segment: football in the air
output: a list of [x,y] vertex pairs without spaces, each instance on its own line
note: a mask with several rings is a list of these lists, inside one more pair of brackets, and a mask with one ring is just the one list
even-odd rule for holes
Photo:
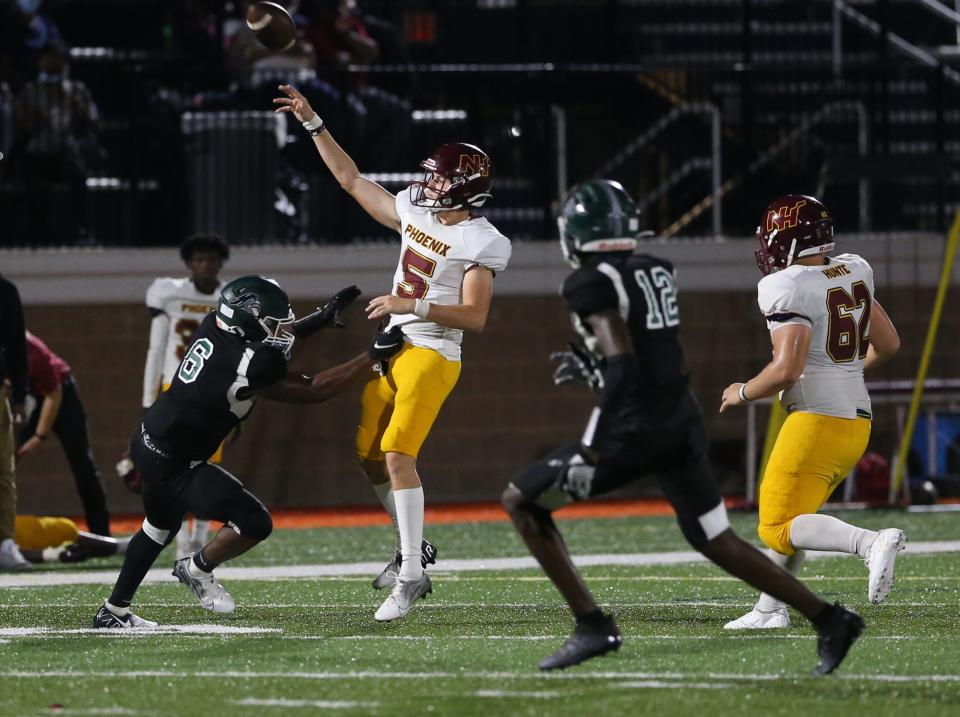
[[247,10],[245,20],[247,25],[251,30],[258,41],[267,48],[276,51],[283,51],[292,47],[296,39],[296,27],[293,19],[285,8],[275,2],[261,1],[252,3]]

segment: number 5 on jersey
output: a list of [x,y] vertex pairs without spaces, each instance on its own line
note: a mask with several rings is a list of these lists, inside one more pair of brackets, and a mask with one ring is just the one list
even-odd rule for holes
[[213,344],[208,338],[201,338],[194,343],[180,365],[178,372],[178,378],[185,383],[191,383],[196,380],[203,368],[206,361],[213,354]]
[[422,255],[408,247],[402,257],[402,261],[404,281],[398,284],[396,288],[397,296],[403,298],[422,299],[427,293],[429,289],[429,284],[426,279],[431,278],[436,270],[436,261]]

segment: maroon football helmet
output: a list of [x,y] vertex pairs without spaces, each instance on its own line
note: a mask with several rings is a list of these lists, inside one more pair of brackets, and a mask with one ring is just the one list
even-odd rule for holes
[[[410,198],[413,205],[437,211],[457,210],[467,207],[480,208],[489,197],[493,174],[489,156],[475,145],[463,143],[449,143],[441,146],[419,165],[425,172],[423,180],[412,182],[410,189]],[[443,190],[430,186],[433,181],[440,178],[449,179],[449,187]]]
[[798,258],[814,255],[829,251],[834,248],[833,229],[833,220],[825,206],[818,200],[811,196],[791,194],[777,198],[767,208],[756,231],[756,236],[760,245],[755,254],[758,267],[764,275],[789,267]]

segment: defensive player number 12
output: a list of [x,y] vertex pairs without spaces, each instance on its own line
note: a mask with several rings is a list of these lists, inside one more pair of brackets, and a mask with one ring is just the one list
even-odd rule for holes
[[436,269],[436,261],[422,255],[410,248],[406,248],[401,260],[403,268],[404,281],[398,284],[396,290],[398,297],[405,298],[422,299],[427,293],[429,289],[429,283],[425,280],[432,277]]

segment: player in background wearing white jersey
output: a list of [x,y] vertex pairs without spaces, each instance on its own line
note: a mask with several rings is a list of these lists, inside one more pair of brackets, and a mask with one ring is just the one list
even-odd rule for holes
[[[758,533],[776,562],[795,574],[804,560],[805,550],[842,552],[861,556],[869,569],[868,598],[874,605],[883,601],[892,587],[895,559],[907,540],[900,529],[867,530],[817,512],[862,456],[870,435],[872,413],[862,372],[893,356],[901,346],[896,329],[874,295],[873,269],[858,254],[827,255],[834,248],[833,221],[827,209],[814,197],[789,194],[770,203],[756,232],[760,245],[755,254],[763,277],[758,285],[758,302],[771,334],[774,358],[759,374],[744,383],[733,383],[723,391],[721,410],[779,393],[780,401],[788,415],[778,435],[760,486]],[[724,626],[728,629],[786,628],[791,623],[784,604],[763,593],[752,611]]]
[[434,557],[423,549],[424,496],[415,462],[423,442],[460,373],[460,348],[463,330],[481,331],[486,325],[495,272],[505,269],[511,253],[510,241],[473,210],[482,207],[489,195],[492,177],[489,157],[474,145],[456,143],[444,145],[422,163],[424,180],[395,195],[360,175],[357,165],[337,144],[302,94],[290,85],[280,85],[283,96],[274,100],[278,112],[292,112],[311,134],[322,159],[338,182],[374,220],[400,234],[402,244],[392,292],[369,301],[367,310],[370,320],[390,316],[390,326],[402,326],[407,346],[391,360],[385,375],[371,378],[363,392],[356,450],[364,471],[394,523],[399,542],[399,553],[374,583],[375,588],[392,584],[392,591],[374,615],[379,622],[404,617],[418,598],[433,590],[423,567]]
[[[171,384],[180,362],[202,320],[216,307],[223,284],[218,275],[229,256],[229,245],[221,237],[211,234],[196,234],[189,237],[181,244],[180,255],[189,273],[188,277],[175,278],[165,277],[156,278],[147,290],[146,304],[151,317],[150,336],[144,372],[142,404],[144,411],[152,405],[160,391],[165,391]],[[207,542],[209,520],[184,521],[175,541],[178,559],[197,551]],[[222,445],[210,459],[214,464],[222,461],[223,449]]]

